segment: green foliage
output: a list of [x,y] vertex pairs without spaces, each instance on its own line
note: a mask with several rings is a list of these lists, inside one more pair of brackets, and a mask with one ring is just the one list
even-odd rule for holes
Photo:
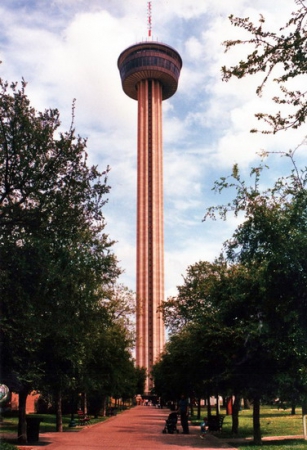
[[[21,89],[14,83],[10,86],[1,80],[0,115],[1,126],[0,133],[1,152],[0,161],[0,191],[1,207],[0,228],[1,330],[1,352],[4,357],[3,376],[11,387],[18,391],[21,385],[28,385],[30,389],[40,387],[40,381],[54,383],[56,378],[62,386],[64,381],[62,374],[66,377],[65,385],[77,370],[78,363],[85,353],[83,345],[91,318],[98,309],[103,287],[113,283],[120,272],[117,266],[116,259],[109,250],[113,244],[103,232],[104,224],[102,208],[106,201],[104,197],[110,190],[106,182],[107,171],[100,174],[96,167],[87,167],[86,141],[76,136],[72,123],[70,130],[65,133],[59,132],[60,123],[58,110],[48,110],[39,114],[31,106],[25,92],[26,85],[23,81]],[[83,336],[81,345],[79,336]]]
[[58,398],[65,394],[71,396],[73,391],[99,388],[111,395],[131,391],[130,378],[134,381],[133,362],[129,351],[133,341],[133,295],[124,286],[116,286],[116,281],[121,271],[112,250],[113,241],[104,232],[105,224],[103,210],[110,188],[107,183],[108,168],[103,172],[87,165],[86,140],[76,135],[74,128],[74,104],[72,112],[72,124],[67,132],[60,132],[60,116],[57,110],[34,111],[26,94],[26,83],[22,81],[20,90],[17,83],[8,84],[0,79],[0,273],[1,325],[0,340],[2,363],[1,381],[16,392],[27,392],[36,389],[53,394]]
[[17,447],[14,445],[9,443],[1,442],[0,443],[0,449],[3,450],[17,450]]
[[131,340],[131,344],[135,343],[134,342],[135,336],[135,320],[136,302],[134,292],[132,291],[122,284],[115,284],[110,286],[107,292],[105,293],[108,312],[114,321],[122,327],[122,329],[126,331],[128,340]]
[[[306,238],[307,216],[307,169],[298,170],[294,158],[295,151],[280,153],[291,160],[293,169],[289,176],[279,178],[271,188],[263,190],[261,186],[261,174],[267,167],[261,163],[250,171],[251,183],[244,180],[236,163],[229,177],[222,177],[214,184],[214,190],[219,193],[230,189],[234,191],[233,199],[229,203],[208,208],[205,218],[217,219],[217,215],[225,221],[229,212],[243,219],[232,237],[225,242],[223,255],[213,263],[199,262],[189,267],[183,285],[178,287],[178,295],[168,300],[163,307],[163,314],[171,332],[170,340],[162,357],[155,367],[154,373],[160,390],[169,394],[170,387],[178,393],[180,386],[189,387],[188,392],[201,396],[216,392],[254,398],[254,442],[261,442],[258,408],[260,398],[278,393],[294,402],[303,401],[303,407],[307,397],[307,333],[306,328],[307,306],[307,242]],[[282,96],[272,98],[276,104],[293,108],[285,118],[279,110],[275,115],[261,113],[257,114],[258,119],[262,119],[271,127],[264,133],[300,127],[305,121],[307,108],[305,92],[289,89],[288,82],[305,75],[307,71],[305,54],[307,34],[306,26],[307,8],[303,0],[296,0],[298,8],[279,34],[265,30],[265,19],[260,15],[260,24],[254,25],[248,18],[242,19],[230,16],[232,24],[243,29],[251,37],[245,40],[225,41],[226,50],[241,44],[251,44],[254,49],[244,60],[229,68],[222,67],[223,77],[226,82],[233,76],[240,78],[258,73],[264,73],[263,81],[256,91],[260,95],[276,67],[283,67],[282,75],[272,80],[280,85]]]
[[[306,331],[303,323],[307,313],[306,290],[306,274],[307,270],[306,261],[306,203],[307,199],[306,190],[306,170],[301,171],[299,177],[296,167],[287,179],[281,178],[275,183],[274,187],[260,193],[257,179],[256,187],[247,188],[245,183],[238,182],[238,177],[233,177],[236,182],[237,194],[231,206],[235,214],[244,209],[246,219],[237,229],[232,238],[227,241],[225,245],[226,254],[230,261],[242,264],[257,274],[261,294],[259,306],[259,312],[269,320],[271,333],[275,336],[280,346],[279,354],[286,352],[287,338],[292,342],[296,341],[295,354],[299,352],[303,357],[306,338]],[[229,205],[224,210],[222,206],[223,215],[231,209]],[[234,183],[228,184],[224,182],[223,190]],[[281,335],[281,340],[276,337]]]
[[[297,414],[291,415],[288,406],[284,409],[268,404],[261,405],[260,418],[262,432],[264,437],[270,437],[293,436],[302,435],[302,413],[301,408],[297,408]],[[219,437],[223,439],[231,438],[235,439],[250,438],[253,434],[253,410],[242,408],[239,413],[240,421],[240,428],[237,436],[235,438],[232,432],[232,419],[230,415],[226,415],[226,411],[221,407],[221,414],[225,416],[223,426],[222,433],[219,433]],[[207,415],[207,407],[202,407],[201,414],[201,418]],[[195,414],[191,419],[193,424],[200,424]],[[234,442],[236,448],[240,445]]]
[[136,395],[140,395],[144,394],[146,378],[147,377],[146,372],[146,368],[136,367],[135,370],[136,388]]
[[307,197],[306,192],[307,170],[298,171],[292,153],[288,153],[294,168],[288,177],[278,179],[272,188],[261,191],[260,182],[263,166],[253,169],[251,175],[253,182],[249,183],[242,179],[238,166],[235,166],[229,178],[224,177],[215,184],[220,193],[225,189],[236,189],[233,201],[228,204],[210,208],[206,217],[215,217],[216,212],[224,219],[229,213],[244,214],[244,219],[224,246],[224,255],[213,263],[199,262],[189,267],[183,285],[178,287],[178,296],[168,300],[164,306],[163,311],[171,331],[170,340],[154,373],[161,391],[168,396],[170,387],[177,392],[184,386],[194,395],[201,397],[218,392],[227,395],[232,394],[254,399],[278,394],[294,402],[305,401],[307,386],[306,372],[307,362],[307,345],[306,322],[307,311],[306,220]]
[[[273,114],[257,113],[256,117],[269,125],[269,129],[263,133],[271,132],[275,133],[281,129],[297,128],[305,123],[307,110],[306,95],[305,91],[289,89],[287,85],[295,78],[299,78],[307,74],[306,54],[307,32],[307,8],[304,0],[296,0],[297,10],[293,12],[291,17],[285,25],[279,29],[279,33],[271,32],[265,29],[265,18],[260,14],[259,24],[254,24],[247,18],[238,18],[231,15],[230,20],[233,25],[246,31],[250,38],[243,40],[229,40],[224,43],[226,51],[241,44],[251,44],[253,48],[252,52],[248,54],[246,58],[235,65],[230,67],[222,67],[223,78],[226,82],[233,77],[240,79],[247,75],[252,75],[257,73],[264,74],[263,82],[258,86],[256,93],[260,96],[269,78],[273,78],[273,82],[277,83],[280,87],[281,95],[273,97],[273,101],[280,106],[290,106],[292,112],[285,117],[280,110]],[[283,73],[279,76],[273,77],[273,71],[281,67]],[[254,132],[258,130],[250,130]]]
[[170,297],[161,306],[165,323],[171,331],[176,331],[195,319],[210,313],[210,317],[214,316],[215,306],[211,300],[212,292],[215,288],[216,279],[224,279],[226,268],[226,264],[222,258],[212,263],[200,261],[188,267],[186,276],[184,278],[184,284],[177,287],[179,294],[175,297]]
[[[155,373],[166,390],[165,386],[170,382],[173,390],[176,384],[178,390],[184,386],[189,386],[189,391],[201,397],[216,393],[217,388],[220,392],[240,392],[252,397],[260,392],[271,393],[273,382],[277,369],[269,334],[263,324],[263,319],[259,305],[259,285],[256,274],[250,272],[242,265],[228,266],[221,257],[215,264],[203,263],[195,263],[195,270],[189,267],[188,272],[190,276],[185,278],[186,284],[179,288],[178,302],[171,298],[171,309],[166,301],[164,313],[168,315],[169,323],[177,323],[178,317],[184,316],[185,323],[178,332],[173,326],[169,342]],[[195,312],[191,315],[191,307],[194,303]],[[182,307],[186,302],[187,308]]]

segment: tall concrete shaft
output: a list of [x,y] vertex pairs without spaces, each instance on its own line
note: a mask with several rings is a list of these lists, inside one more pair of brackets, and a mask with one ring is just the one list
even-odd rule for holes
[[[138,101],[138,141],[137,192],[137,255],[136,276],[137,310],[136,321],[137,327],[136,362],[139,367],[145,367],[149,375],[151,369],[164,347],[164,328],[163,321],[158,309],[164,299],[164,236],[163,205],[163,158],[162,135],[162,100],[168,99],[176,92],[182,63],[180,55],[172,48],[164,44],[153,42],[144,42],[131,46],[120,54],[118,64],[124,92],[130,97]],[[152,383],[148,377],[146,388],[150,390]]]

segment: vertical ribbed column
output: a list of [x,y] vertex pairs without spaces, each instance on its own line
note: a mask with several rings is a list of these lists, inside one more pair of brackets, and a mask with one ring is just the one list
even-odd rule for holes
[[152,248],[153,252],[153,313],[152,315],[155,319],[153,323],[153,364],[161,352],[164,345],[164,328],[162,318],[160,314],[157,310],[164,298],[164,247],[163,204],[163,159],[162,136],[162,91],[160,83],[156,80],[152,82],[152,132],[153,139],[152,146],[153,150],[152,155],[152,212],[153,234],[152,238],[153,244]]
[[138,366],[143,367],[147,367],[148,329],[148,303],[147,299],[148,285],[147,271],[148,251],[148,240],[147,236],[148,222],[148,150],[148,85],[146,80],[139,84],[138,89],[138,146],[137,157],[138,159],[137,182],[137,272],[136,276],[137,311],[136,323],[137,327],[136,361]]
[[[162,139],[162,87],[158,80],[143,80],[138,85],[138,176],[137,199],[137,332],[136,361],[138,366],[147,367],[149,371],[164,347],[164,328],[162,318],[157,310],[164,298],[164,244],[163,221],[163,162]],[[151,387],[149,382],[147,389]]]

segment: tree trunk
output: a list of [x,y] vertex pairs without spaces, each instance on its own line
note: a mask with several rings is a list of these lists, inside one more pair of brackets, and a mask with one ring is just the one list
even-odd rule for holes
[[249,410],[251,408],[249,399],[246,399],[245,397],[244,402],[244,409],[248,409]]
[[238,434],[239,424],[239,413],[240,409],[241,397],[237,395],[235,395],[235,399],[233,403],[232,410],[232,433],[234,434]]
[[59,432],[63,432],[62,410],[62,399],[61,390],[58,390],[56,393],[55,397],[56,409],[56,431]]
[[87,414],[88,412],[87,397],[87,395],[84,391],[83,396],[83,401],[84,405],[83,410],[84,414]]
[[303,415],[307,415],[307,396],[304,396],[302,400],[302,413]]
[[201,417],[201,398],[198,398],[198,403],[197,414],[197,418],[200,419]]
[[260,420],[260,400],[259,396],[254,398],[253,407],[253,424],[254,444],[256,445],[262,445],[261,433]]
[[210,399],[210,395],[208,395],[207,402],[207,411],[208,419],[211,415],[211,408]]
[[220,406],[219,399],[219,395],[217,392],[216,397],[216,415],[219,416],[220,412]]
[[107,406],[107,398],[108,397],[104,396],[102,402],[102,415],[105,416],[106,416]]
[[291,405],[291,415],[296,415],[296,401],[294,400],[292,400]]
[[19,411],[18,432],[18,443],[21,444],[26,444],[27,442],[27,434],[26,413],[26,402],[28,394],[28,391],[29,390],[25,389],[19,392]]
[[189,405],[190,411],[190,416],[193,416],[194,415],[194,411],[192,398],[194,397],[190,396],[190,401]]

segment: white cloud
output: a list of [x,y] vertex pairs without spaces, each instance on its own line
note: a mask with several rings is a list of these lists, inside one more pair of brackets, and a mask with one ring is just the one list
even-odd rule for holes
[[[183,67],[177,92],[172,99],[163,103],[164,117],[164,139],[166,283],[167,293],[174,290],[187,266],[201,259],[211,260],[218,255],[223,241],[229,236],[235,225],[231,222],[201,223],[206,206],[217,201],[211,191],[211,182],[228,172],[235,161],[246,170],[257,161],[256,152],[262,149],[287,150],[296,146],[304,138],[301,132],[289,132],[274,136],[252,135],[248,132],[256,122],[253,114],[260,111],[272,110],[271,98],[273,93],[271,86],[266,89],[262,98],[257,98],[255,91],[261,78],[253,77],[226,83],[221,81],[220,66],[234,64],[247,53],[247,47],[236,48],[225,55],[222,41],[242,36],[241,30],[230,25],[228,14],[258,19],[260,12],[267,17],[267,26],[277,28],[285,23],[295,5],[287,0],[268,2],[264,0],[201,0],[156,0],[152,2],[153,14],[153,34],[179,51],[183,59]],[[75,123],[78,134],[88,138],[89,161],[102,169],[111,165],[109,180],[112,188],[105,211],[109,236],[118,241],[115,250],[126,272],[122,277],[134,289],[135,262],[136,143],[137,104],[123,93],[117,65],[117,57],[128,46],[146,38],[147,32],[146,15],[147,3],[134,0],[119,2],[104,0],[53,0],[49,2],[23,3],[4,0],[0,9],[0,42],[1,76],[11,81],[20,80],[22,76],[29,82],[28,93],[33,104],[39,109],[59,107],[64,127],[70,126],[72,99],[77,98]]]

